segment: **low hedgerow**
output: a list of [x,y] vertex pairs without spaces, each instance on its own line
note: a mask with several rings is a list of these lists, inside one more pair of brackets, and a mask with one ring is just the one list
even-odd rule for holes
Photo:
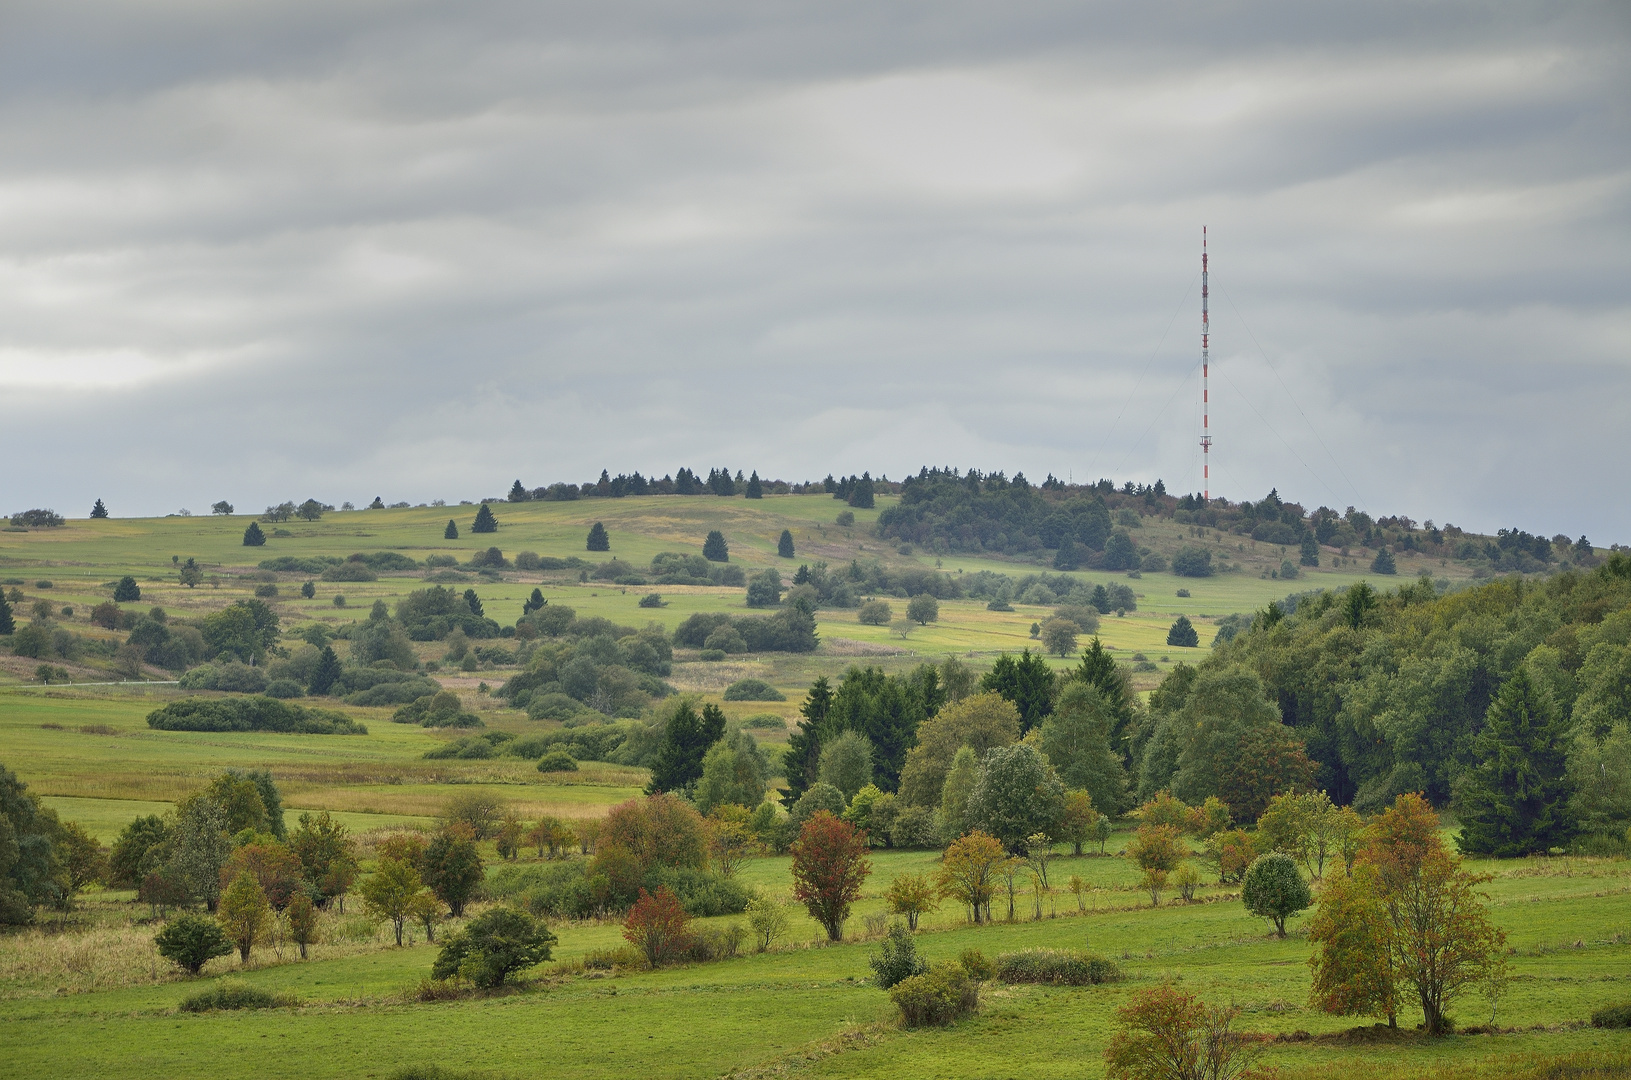
[[1000,954],[994,964],[996,978],[1005,983],[1036,983],[1058,985],[1089,985],[1118,981],[1123,977],[1119,968],[1108,959],[1080,950],[1039,948]]
[[214,986],[184,999],[179,1005],[180,1011],[193,1013],[218,1010],[255,1009],[286,1007],[298,1004],[295,999],[287,995],[275,994],[235,979],[225,979]]
[[1620,1003],[1595,1010],[1591,1016],[1591,1023],[1594,1028],[1631,1028],[1631,1003]]
[[902,980],[889,991],[891,999],[900,1011],[903,1024],[907,1027],[946,1026],[965,1016],[972,1014],[978,1007],[978,986],[959,965],[952,964],[936,964],[925,973]]

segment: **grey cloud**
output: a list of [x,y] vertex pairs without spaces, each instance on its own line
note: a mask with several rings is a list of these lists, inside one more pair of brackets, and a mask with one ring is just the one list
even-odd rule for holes
[[1297,498],[1456,521],[1631,539],[1631,512],[1609,497],[1631,383],[1627,322],[1628,20],[1619,4],[1245,4],[1206,12],[1178,4],[541,4],[289,3],[249,11],[195,3],[9,4],[0,51],[0,383],[5,395],[3,509],[44,503],[77,514],[100,494],[121,514],[290,497],[458,499],[528,483],[728,463],[794,479],[865,468],[896,475],[930,462],[1198,486],[1195,282],[1199,225],[1213,227],[1215,491],[1253,498],[1273,484]]

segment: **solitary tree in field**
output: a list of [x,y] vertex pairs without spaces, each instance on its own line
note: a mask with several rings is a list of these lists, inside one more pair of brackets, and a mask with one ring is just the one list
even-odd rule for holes
[[433,965],[432,978],[464,977],[480,987],[496,987],[502,985],[508,975],[551,959],[551,946],[558,940],[543,924],[527,913],[510,907],[497,907],[480,914],[464,929],[447,939]]
[[416,869],[407,860],[386,856],[379,860],[375,872],[364,879],[359,887],[367,913],[376,919],[392,921],[397,946],[402,946],[405,926],[413,912],[415,899],[424,889],[423,883]]
[[937,599],[931,595],[924,593],[913,597],[909,600],[907,608],[907,617],[920,625],[926,625],[929,621],[938,621],[939,607]]
[[794,549],[794,542],[790,530],[784,529],[781,534],[778,543],[778,557],[791,559],[795,556]]
[[1170,646],[1189,648],[1198,647],[1199,641],[1198,634],[1188,617],[1181,614],[1171,628],[1167,636],[1166,643]]
[[134,577],[129,574],[120,579],[114,589],[113,600],[117,603],[132,602],[139,601],[141,597],[141,590]]
[[302,597],[306,599],[310,599],[314,598],[316,589],[313,581],[307,581],[302,584],[300,591]]
[[97,498],[90,514],[91,519],[105,519],[110,515],[101,498]]
[[718,562],[729,562],[728,546],[722,532],[714,530],[707,534],[703,548],[703,554],[706,560]]
[[234,509],[233,504],[225,500],[220,500],[212,504],[211,509],[212,514],[219,515],[228,516],[234,513]]
[[444,539],[455,540],[459,538],[459,532],[456,523],[453,519],[449,519],[444,530]]
[[603,552],[610,550],[609,535],[602,522],[597,521],[593,525],[587,536],[586,546],[588,551]]
[[1371,572],[1385,575],[1393,575],[1397,573],[1396,562],[1392,553],[1385,546],[1380,548],[1371,566]]
[[1311,892],[1298,869],[1296,860],[1281,852],[1271,852],[1256,859],[1247,870],[1243,882],[1242,899],[1249,913],[1272,921],[1277,937],[1284,938],[1286,919],[1306,909],[1312,902]]
[[480,534],[495,533],[498,528],[497,520],[487,503],[483,503],[479,508],[471,528],[472,533]]
[[242,542],[243,546],[263,546],[266,541],[265,535],[257,522],[252,521],[244,532]]
[[867,856],[868,844],[864,833],[824,810],[817,812],[807,820],[791,849],[795,899],[804,903],[810,915],[825,928],[830,941],[840,941],[852,905],[860,897],[862,885],[872,869]]
[[1041,626],[1040,639],[1045,647],[1051,652],[1062,658],[1075,651],[1080,628],[1075,622],[1069,619],[1056,617],[1048,620]]

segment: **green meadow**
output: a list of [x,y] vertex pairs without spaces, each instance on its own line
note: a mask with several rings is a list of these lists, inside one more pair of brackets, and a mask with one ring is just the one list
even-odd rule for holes
[[[866,963],[885,922],[884,888],[900,873],[934,872],[939,853],[879,851],[843,943],[833,945],[794,902],[787,857],[750,858],[739,879],[789,908],[792,930],[770,952],[652,972],[584,970],[584,957],[623,944],[617,922],[559,922],[554,957],[513,992],[448,1001],[419,1001],[436,949],[417,935],[402,949],[356,913],[325,913],[325,936],[306,961],[263,945],[244,966],[232,957],[211,961],[200,981],[181,977],[153,953],[151,912],[130,893],[93,890],[37,928],[0,937],[0,1077],[381,1079],[418,1065],[494,1077],[1100,1077],[1117,1007],[1164,980],[1241,1011],[1238,1026],[1262,1037],[1263,1061],[1287,1077],[1531,1076],[1561,1060],[1551,1076],[1631,1076],[1631,1031],[1590,1028],[1591,1010],[1631,999],[1631,860],[1563,858],[1474,863],[1511,949],[1511,983],[1497,1002],[1469,996],[1452,1009],[1460,1023],[1494,1031],[1427,1039],[1407,1005],[1396,1033],[1311,1009],[1304,918],[1280,941],[1243,909],[1236,886],[1205,885],[1190,904],[1169,894],[1154,908],[1122,850],[1129,833],[1118,828],[1102,856],[1061,854],[1050,867],[1051,894],[994,901],[997,924],[973,927],[953,904],[925,917],[918,947],[931,960],[1041,946],[1092,949],[1118,962],[1127,981],[1089,988],[985,985],[980,1014],[945,1030],[904,1031]],[[194,617],[253,595],[261,559],[383,551],[468,558],[485,547],[591,560],[583,537],[596,520],[611,532],[612,555],[641,567],[661,551],[699,552],[707,530],[720,529],[747,572],[873,558],[955,574],[1053,572],[1041,564],[904,551],[874,538],[867,510],[847,529],[833,520],[843,506],[827,496],[770,496],[762,500],[656,497],[497,505],[498,534],[472,536],[473,506],[342,512],[281,524],[263,548],[241,545],[249,516],[67,522],[62,528],[0,532],[0,574],[25,596],[76,609],[59,623],[96,638],[86,616],[123,574],[137,578],[147,605]],[[109,843],[134,816],[164,812],[227,767],[271,769],[291,823],[305,810],[328,810],[364,840],[365,861],[380,830],[432,826],[453,794],[481,790],[529,817],[594,818],[644,789],[646,770],[586,761],[576,774],[540,774],[530,760],[426,760],[452,733],[391,723],[391,709],[345,708],[369,727],[366,736],[152,731],[146,715],[185,693],[172,685],[39,686],[31,660],[7,656],[0,665],[0,760],[61,816]],[[728,717],[793,716],[811,680],[860,664],[896,671],[951,655],[983,668],[1001,653],[1037,647],[1029,629],[1052,609],[1022,605],[999,613],[974,600],[943,600],[938,621],[906,633],[858,624],[853,611],[821,610],[817,653],[742,655],[714,664],[680,649],[670,683],[717,702],[731,681],[760,677],[786,694],[784,702],[723,702]],[[1087,583],[1130,583],[1138,610],[1103,617],[1099,634],[1120,660],[1155,665],[1137,676],[1141,690],[1209,645],[1220,620],[1300,590],[1344,586],[1366,575],[1327,567],[1276,579],[1283,549],[1150,520],[1136,539],[1160,551],[1203,542],[1241,569],[1206,579],[1076,572]],[[742,588],[614,586],[563,572],[468,576],[491,617],[512,624],[533,589],[583,614],[671,629],[694,612],[746,612]],[[391,603],[426,584],[420,571],[298,592],[305,575],[275,574],[282,628],[363,618],[375,599]],[[435,674],[492,728],[518,735],[557,727],[506,707],[490,694],[514,668]],[[295,998],[293,1006],[255,1011],[180,1013],[180,1000],[227,975]],[[1181,613],[1200,629],[1201,650],[1167,647],[1166,631]],[[1463,569],[1401,554],[1400,579],[1422,572],[1455,579]],[[89,661],[68,666],[74,684],[118,679]],[[176,566],[193,557],[205,575],[194,589],[179,583]],[[797,558],[776,557],[781,530],[793,532]],[[779,746],[786,729],[754,728],[760,739]],[[438,659],[442,644],[417,643],[420,660]],[[489,876],[507,865],[484,844]],[[665,607],[638,607],[647,592],[661,592]],[[1084,882],[1080,900],[1062,886],[1074,875]],[[451,516],[462,538],[441,538]]]

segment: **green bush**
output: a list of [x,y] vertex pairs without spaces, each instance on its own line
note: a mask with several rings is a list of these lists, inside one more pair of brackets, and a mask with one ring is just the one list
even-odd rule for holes
[[300,683],[292,679],[281,678],[272,680],[267,684],[265,692],[267,696],[278,699],[289,699],[304,696],[304,690]]
[[891,999],[900,1011],[905,1027],[944,1026],[974,1012],[978,1006],[978,986],[961,967],[953,964],[936,964],[928,972],[908,978],[897,984],[889,991]]
[[489,759],[495,756],[492,743],[478,736],[465,736],[449,742],[425,752],[422,756],[426,759],[435,760],[459,759],[464,760],[478,760]]
[[197,975],[205,963],[214,958],[229,955],[234,949],[216,920],[185,912],[167,924],[155,935],[155,943],[160,955],[187,970],[190,974]]
[[225,979],[214,986],[184,999],[179,1006],[180,1011],[194,1013],[216,1010],[259,1009],[291,1006],[298,1003],[292,996],[275,994],[236,979]]
[[970,978],[977,980],[987,980],[993,978],[995,974],[995,968],[979,948],[967,948],[960,953],[958,959],[959,964]]
[[732,922],[724,927],[704,926],[693,926],[690,932],[685,958],[692,962],[711,962],[734,958],[749,935],[741,924]]
[[1034,983],[1078,986],[1120,981],[1123,976],[1118,967],[1107,959],[1081,950],[1036,948],[998,955],[994,964],[995,977],[1006,983]]
[[1591,1023],[1594,1028],[1631,1028],[1631,1003],[1622,1003],[1604,1007],[1594,1011],[1591,1016]]
[[722,694],[725,701],[785,701],[787,696],[762,680],[754,678],[744,678],[729,685]]
[[537,767],[539,772],[563,772],[578,771],[577,761],[566,750],[556,749],[545,753],[540,760]]
[[322,580],[330,582],[370,582],[378,580],[378,574],[365,563],[358,561],[348,561],[326,568],[320,575]]
[[288,704],[268,697],[255,697],[210,700],[191,698],[173,702],[149,714],[147,720],[149,727],[158,730],[215,732],[246,731],[266,731],[307,734],[368,734],[365,726],[340,713]]
[[918,954],[912,934],[903,923],[895,922],[891,926],[878,951],[869,955],[869,963],[874,973],[877,985],[882,989],[888,990],[907,979],[922,975],[928,971],[928,965]]
[[698,657],[701,662],[720,662],[725,660],[728,654],[722,649],[708,649],[706,648],[701,650]]
[[482,987],[499,987],[509,975],[549,960],[556,937],[540,922],[525,912],[500,906],[489,910],[474,918],[464,929],[445,940],[433,966],[432,979],[464,978]]

